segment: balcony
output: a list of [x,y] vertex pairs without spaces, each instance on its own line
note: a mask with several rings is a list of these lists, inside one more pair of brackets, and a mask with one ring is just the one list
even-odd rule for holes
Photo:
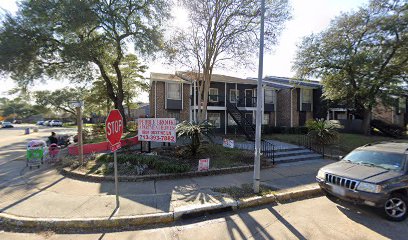
[[[230,101],[230,97],[231,96],[227,95],[227,101],[229,101],[233,104],[234,104],[238,107],[256,107],[256,105],[257,97],[241,97],[237,98],[236,102],[232,102]],[[212,106],[225,107],[225,95],[209,95],[208,102],[208,106]],[[192,98],[191,102],[191,106],[194,106],[194,102]],[[198,96],[197,98],[197,106],[198,104]],[[190,97],[193,98],[193,96]]]

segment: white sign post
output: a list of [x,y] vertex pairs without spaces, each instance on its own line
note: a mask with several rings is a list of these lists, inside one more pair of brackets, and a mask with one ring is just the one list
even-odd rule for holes
[[175,118],[138,118],[138,141],[165,142],[169,142],[176,143],[176,126],[177,122]]

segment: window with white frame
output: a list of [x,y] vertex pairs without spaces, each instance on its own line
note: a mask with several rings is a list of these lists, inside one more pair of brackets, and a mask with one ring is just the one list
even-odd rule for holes
[[301,100],[300,109],[301,111],[305,111],[309,112],[312,111],[313,92],[313,90],[311,89],[301,89]]
[[228,126],[232,126],[237,125],[235,121],[231,115],[229,113],[228,116]]
[[207,113],[207,117],[209,122],[216,128],[220,128],[221,126],[221,122],[220,113]]
[[266,105],[267,104],[274,104],[275,100],[275,91],[272,89],[265,89],[264,96]]
[[310,103],[311,105],[312,101],[312,93],[313,93],[312,89],[302,89],[302,103]]
[[209,91],[209,102],[218,102],[218,88],[210,88]]
[[181,84],[179,83],[167,83],[167,99],[177,100],[181,100]]
[[264,125],[268,125],[270,120],[270,114],[267,113],[265,114],[264,115],[262,124]]
[[238,98],[239,93],[237,89],[230,89],[230,95],[229,93],[230,98],[231,99],[229,99],[231,103],[236,103],[236,102]]

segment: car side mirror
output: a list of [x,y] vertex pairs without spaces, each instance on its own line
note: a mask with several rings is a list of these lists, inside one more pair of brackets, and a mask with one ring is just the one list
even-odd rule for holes
[[340,161],[341,160],[345,157],[343,156],[340,156],[338,157]]

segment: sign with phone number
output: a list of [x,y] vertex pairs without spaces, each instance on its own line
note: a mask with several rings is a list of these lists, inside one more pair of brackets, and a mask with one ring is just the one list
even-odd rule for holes
[[176,122],[175,118],[138,118],[138,137],[139,141],[165,142],[176,142],[176,126],[177,122]]

